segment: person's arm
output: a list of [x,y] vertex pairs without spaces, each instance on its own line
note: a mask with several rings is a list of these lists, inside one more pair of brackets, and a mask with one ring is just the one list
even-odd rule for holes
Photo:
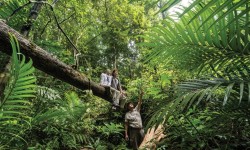
[[128,140],[128,122],[125,122],[125,139]]
[[140,111],[142,102],[142,97],[144,93],[142,90],[139,95],[138,103],[137,106],[137,110]]

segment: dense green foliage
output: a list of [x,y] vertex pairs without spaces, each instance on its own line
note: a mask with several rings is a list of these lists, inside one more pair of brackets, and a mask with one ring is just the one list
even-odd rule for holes
[[[119,75],[129,100],[136,102],[139,90],[144,90],[145,94],[142,107],[142,114],[143,124],[147,128],[160,123],[164,124],[166,137],[158,145],[158,149],[247,149],[250,145],[249,107],[250,97],[250,64],[249,60],[250,44],[250,9],[248,0],[193,0],[188,7],[177,5],[181,0],[97,0],[76,0],[66,1],[48,0],[39,2],[43,4],[37,20],[32,20],[32,27],[28,38],[67,64],[76,65],[76,69],[94,81],[99,82],[99,77],[104,68],[119,68]],[[11,37],[12,49],[13,53],[10,77],[0,103],[0,149],[79,149],[83,148],[98,149],[126,149],[127,143],[124,138],[124,110],[113,111],[109,103],[92,95],[91,91],[81,91],[63,82],[33,68],[31,59],[24,56],[20,53],[18,44],[13,36]],[[31,9],[35,2],[26,0],[7,0],[0,3],[0,18],[7,20],[7,24],[19,31],[28,22]],[[175,14],[169,12],[174,5],[179,7]],[[5,55],[0,55],[0,61],[4,60]]]
[[177,137],[176,133],[180,132],[175,129],[171,131],[175,135],[171,135],[171,140],[182,140],[189,141],[185,144],[178,145],[181,147],[230,149],[241,148],[246,148],[250,143],[248,142],[249,134],[248,129],[249,127],[247,111],[249,110],[249,90],[250,86],[249,77],[249,24],[249,1],[229,1],[219,0],[202,1],[196,0],[188,8],[182,7],[184,13],[178,14],[180,19],[174,20],[168,16],[160,25],[153,27],[145,37],[148,42],[141,44],[151,48],[152,52],[145,61],[154,64],[164,63],[165,68],[177,70],[181,74],[186,72],[189,74],[184,78],[185,82],[178,82],[174,89],[175,94],[174,99],[170,101],[155,113],[151,120],[150,124],[165,119],[170,121],[170,125],[176,126],[185,126],[179,128],[181,131]]
[[29,130],[31,124],[30,119],[31,121],[30,115],[31,111],[30,110],[31,102],[27,100],[35,97],[35,90],[36,84],[35,86],[36,79],[33,74],[35,70],[32,64],[32,59],[25,63],[26,59],[24,55],[20,54],[19,46],[15,38],[11,37],[11,44],[13,52],[12,55],[12,63],[9,81],[4,92],[4,96],[0,103],[0,130],[1,128],[0,135],[0,149],[10,148],[11,144],[14,147],[18,147],[18,142],[16,141],[26,142],[22,136],[26,130]]

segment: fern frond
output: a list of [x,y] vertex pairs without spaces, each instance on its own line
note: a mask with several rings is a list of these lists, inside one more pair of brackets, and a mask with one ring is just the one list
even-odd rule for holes
[[[35,97],[35,91],[36,93],[35,86],[36,79],[33,73],[34,73],[34,69],[32,65],[32,60],[29,60],[27,64],[25,61],[25,56],[21,54],[17,40],[10,34],[10,40],[12,48],[12,53],[10,78],[4,92],[4,98],[0,102],[0,127],[4,127],[1,131],[5,132],[9,132],[9,135],[16,135],[7,141],[8,143],[14,139],[19,138],[20,134],[24,131],[24,129],[30,126],[30,119],[27,113],[29,109],[30,105],[29,99]],[[0,138],[6,138],[6,136],[2,137]]]
[[[31,59],[28,63],[24,63],[25,61],[25,56],[20,57],[20,52],[17,40],[13,37],[11,35],[11,43],[13,51],[12,58],[12,64],[11,75],[9,83],[4,93],[5,96],[0,105],[0,107],[3,111],[2,112],[4,115],[5,108],[15,108],[19,107],[24,104],[24,106],[28,103],[26,100],[22,100],[25,99],[29,98],[33,98],[35,97],[34,93],[36,92],[34,88],[35,86],[36,79],[33,75],[33,74],[35,70],[33,66],[32,65],[32,61]],[[22,59],[20,61],[18,57]]]
[[44,86],[37,86],[37,91],[39,96],[42,97],[47,98],[45,99],[51,100],[62,99],[58,91],[55,90]]

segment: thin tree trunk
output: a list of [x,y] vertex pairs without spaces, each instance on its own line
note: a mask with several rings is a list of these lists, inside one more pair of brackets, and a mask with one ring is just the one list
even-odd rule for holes
[[105,100],[110,101],[111,98],[109,89],[106,89],[98,84],[90,80],[85,76],[84,76],[79,72],[73,69],[71,66],[67,65],[56,58],[38,46],[28,40],[21,35],[16,31],[7,25],[2,21],[0,21],[0,51],[1,51],[9,55],[12,53],[11,48],[10,42],[9,33],[13,34],[17,39],[19,43],[21,52],[23,54],[27,57],[30,57],[33,61],[33,65],[38,69],[54,77],[70,84],[80,89],[85,90],[91,89],[94,95],[104,99]]
[[9,74],[8,76],[9,65],[7,65],[11,63],[9,63],[10,59],[10,56],[6,55],[6,57],[4,53],[0,52],[0,63],[1,61],[0,68],[0,99],[1,101],[4,91],[4,90],[8,80],[8,79]]
[[[31,9],[30,12],[28,19],[26,24],[22,26],[21,30],[21,34],[25,36],[26,37],[28,37],[30,31],[34,21],[36,20],[39,14],[39,10],[40,11],[43,4],[41,3],[35,3]],[[43,0],[37,0],[38,2]]]

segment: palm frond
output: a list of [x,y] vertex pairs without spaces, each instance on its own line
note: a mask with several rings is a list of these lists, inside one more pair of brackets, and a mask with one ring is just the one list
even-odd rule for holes
[[81,102],[78,96],[75,92],[68,92],[66,93],[65,94],[65,100],[61,100],[60,103],[60,105],[55,107],[55,106],[47,110],[48,109],[43,110],[35,115],[32,119],[32,124],[34,125],[38,125],[42,123],[47,121],[58,120],[62,121],[69,120],[76,121],[80,121],[81,118],[86,111],[87,107]]
[[20,52],[17,40],[13,37],[11,35],[11,43],[13,51],[12,58],[12,62],[11,75],[10,80],[4,93],[4,98],[1,102],[0,107],[2,111],[1,112],[4,116],[8,110],[10,112],[13,112],[6,108],[12,108],[12,110],[16,110],[14,109],[22,107],[24,108],[28,108],[29,103],[26,99],[35,97],[34,93],[37,92],[34,90],[35,86],[36,79],[33,75],[33,74],[35,70],[33,66],[32,65],[32,60],[29,60],[27,64],[25,61],[25,56],[20,54]]
[[13,14],[20,10],[21,7],[22,9],[23,4],[28,4],[28,0],[6,0],[8,1],[3,1],[5,2],[1,3],[0,8],[0,18],[5,19],[7,19],[13,15],[15,15]]
[[[161,25],[155,27],[144,37],[147,42],[142,45],[146,45],[153,50],[152,54],[146,60],[155,61],[155,63],[163,62],[170,59],[172,64],[178,67],[190,69],[200,68],[205,64],[213,65],[213,62],[219,62],[221,57],[213,57],[223,55],[228,57],[232,56],[240,58],[249,55],[249,31],[248,27],[249,19],[249,10],[248,1],[219,1],[211,0],[206,3],[201,2],[197,0],[188,8],[183,8],[184,12],[179,21],[174,20],[168,16]],[[240,8],[242,10],[236,10]]]
[[20,30],[22,25],[26,23],[26,20],[22,18],[27,18],[27,14],[28,14],[30,8],[29,4],[31,4],[32,3],[28,0],[4,0],[4,3],[3,1],[1,6],[0,4],[0,19],[8,20],[7,21],[8,25],[9,25],[15,29],[18,30]]
[[32,125],[35,126],[40,124],[44,122],[51,121],[55,120],[59,118],[65,118],[67,116],[67,112],[63,110],[59,109],[51,109],[49,110],[48,110],[44,112],[37,113],[32,119]]
[[167,11],[172,7],[179,3],[181,0],[170,0],[165,3],[167,4],[163,4],[165,5],[161,8],[160,9],[156,14],[160,13],[158,12],[163,12]]
[[[32,60],[30,60],[26,63],[25,56],[21,54],[17,40],[12,36],[10,34],[10,40],[12,48],[13,53],[12,54],[12,65],[10,74],[10,78],[4,92],[4,98],[0,102],[0,127],[2,132],[8,132],[16,136],[8,140],[8,142],[20,136],[18,135],[25,130],[22,130],[30,125],[30,119],[27,113],[29,109],[30,105],[29,99],[35,97],[35,85],[36,79],[33,74],[35,70],[32,65]],[[0,138],[5,139],[9,137],[6,135]]]
[[[191,106],[195,105],[199,105],[202,101],[211,102],[216,101],[216,104],[220,102],[221,106],[225,106],[228,103],[232,103],[230,102],[237,103],[238,100],[239,107],[241,103],[244,103],[244,105],[248,102],[248,98],[250,94],[249,89],[250,81],[246,82],[247,81],[237,80],[228,80],[216,78],[212,79],[206,80],[197,80],[199,79],[187,81],[180,84],[178,86],[176,89],[178,96],[177,98],[161,108],[157,111],[155,113],[151,119],[148,125],[151,125],[156,123],[160,124],[163,120],[167,120],[170,116],[181,113],[182,112],[188,110]],[[224,97],[223,99],[221,98]]]
[[69,92],[65,93],[66,102],[62,102],[63,107],[62,108],[66,110],[68,114],[68,118],[73,120],[77,120],[81,119],[81,118],[86,111],[87,107],[81,102],[78,96],[75,92]]

